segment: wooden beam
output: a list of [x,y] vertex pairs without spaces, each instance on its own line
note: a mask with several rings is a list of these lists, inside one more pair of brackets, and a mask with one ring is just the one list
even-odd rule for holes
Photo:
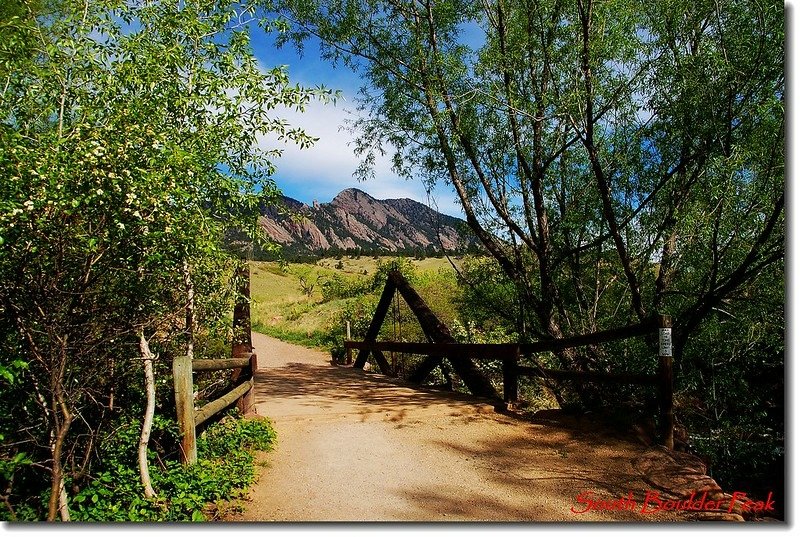
[[[416,317],[429,343],[451,344],[455,342],[449,330],[430,309],[424,301],[399,271],[393,271],[389,273],[389,278],[393,280],[403,298]],[[424,360],[417,365],[408,377],[408,381],[418,384],[422,383],[442,361],[445,355],[426,352],[418,354],[427,354]]]
[[232,405],[240,398],[253,388],[253,379],[249,379],[236,387],[225,395],[205,405],[194,413],[194,418],[195,426],[199,426],[213,416],[228,407]]
[[372,354],[378,364],[381,371],[384,375],[390,376],[394,376],[394,372],[385,357],[382,351],[378,349],[372,349]]
[[532,376],[562,380],[569,380],[583,382],[596,382],[626,384],[649,385],[655,386],[658,380],[657,376],[653,375],[621,373],[589,372],[540,368],[525,366],[517,366],[517,374],[521,376]]
[[[355,341],[345,342],[345,348],[368,350],[378,349],[384,351],[406,352],[412,354],[428,354],[435,353],[441,356],[452,357],[465,354],[472,358],[479,358],[483,357],[498,358],[519,348],[521,354],[526,355],[557,350],[577,346],[601,343],[634,337],[646,334],[653,327],[648,323],[623,328],[555,340],[549,340],[526,344],[464,344],[443,342],[431,343],[391,342],[361,342]],[[440,337],[439,339],[449,339]]]
[[[387,282],[384,288],[364,340],[366,342],[374,342],[376,339],[390,306],[395,290],[395,286],[391,279],[387,279]],[[365,350],[361,350],[358,355],[353,365],[354,368],[363,369],[367,359],[369,351]]]
[[[445,323],[443,324],[398,270],[389,271],[388,279],[392,281],[420,323],[424,332],[435,343],[456,343]],[[458,359],[450,359],[452,365],[457,374],[465,383],[473,395],[499,400],[500,397],[490,382],[468,357],[462,357]],[[412,381],[421,382],[441,361],[442,357],[430,356],[411,374]]]
[[655,319],[650,319],[639,324],[592,333],[552,340],[544,340],[520,345],[520,350],[523,355],[527,355],[544,352],[552,352],[568,348],[581,346],[598,344],[607,342],[620,340],[648,334],[655,328]]
[[191,365],[193,371],[215,371],[229,369],[242,368],[249,367],[252,353],[248,353],[246,357],[223,359],[205,359],[193,360]]
[[455,341],[446,325],[442,323],[399,271],[390,271],[389,278],[394,284],[418,320],[425,333],[436,343],[455,343]]
[[500,359],[505,356],[514,356],[518,348],[519,344],[477,344],[443,343],[395,342],[369,342],[351,341],[345,343],[345,348],[374,351],[379,350],[385,352],[396,352],[421,355],[436,354],[442,357],[455,358],[463,357]]
[[429,354],[422,362],[418,364],[416,368],[411,373],[409,377],[410,382],[418,384],[423,382],[442,361],[445,356],[438,354]]

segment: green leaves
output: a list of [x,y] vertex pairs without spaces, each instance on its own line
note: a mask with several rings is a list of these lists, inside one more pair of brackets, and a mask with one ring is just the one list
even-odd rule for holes
[[[199,462],[188,468],[173,460],[164,461],[165,467],[153,465],[151,472],[154,487],[159,494],[158,498],[146,500],[141,497],[141,485],[134,467],[134,457],[127,461],[108,456],[101,463],[103,470],[72,498],[71,505],[74,520],[87,521],[204,521],[215,514],[211,506],[213,502],[231,500],[239,497],[241,493],[254,479],[254,450],[267,450],[272,448],[276,435],[270,423],[264,419],[244,419],[233,412],[222,421],[211,425],[199,439]],[[131,433],[129,437],[123,434],[109,442],[122,444],[111,448],[108,453],[126,453],[138,439],[137,428],[122,424],[122,429]]]
[[[0,360],[0,384],[12,384],[23,400],[4,401],[1,431],[25,430],[7,441],[46,447],[57,433],[41,424],[58,422],[44,413],[58,393],[65,408],[83,418],[71,423],[63,453],[76,453],[73,467],[92,467],[95,452],[83,444],[108,425],[108,405],[122,394],[134,401],[139,387],[131,377],[131,339],[142,327],[156,335],[151,344],[168,353],[185,343],[179,313],[185,305],[180,267],[189,263],[195,290],[199,329],[211,331],[227,321],[233,298],[229,274],[247,249],[227,248],[223,241],[233,230],[258,239],[260,208],[279,194],[272,178],[274,153],[262,142],[268,134],[306,146],[315,140],[278,117],[281,107],[301,109],[313,99],[326,99],[334,95],[323,87],[310,89],[291,83],[284,67],[262,68],[252,53],[248,31],[257,23],[256,9],[248,3],[204,0],[131,2],[116,0],[53,2],[2,5],[0,26],[0,247],[0,344],[5,351]],[[113,502],[98,491],[80,500],[115,517],[135,516],[149,504],[131,501],[130,510],[112,510]],[[41,465],[53,464],[51,454],[36,450]],[[14,361],[22,358],[31,366],[23,371]],[[44,486],[33,478],[26,478],[27,487]],[[43,386],[43,393],[32,394],[32,385]],[[22,373],[28,377],[25,385],[18,382]]]
[[20,359],[15,359],[10,361],[7,365],[0,363],[0,378],[4,380],[10,385],[17,382],[24,371],[28,369],[28,363]]

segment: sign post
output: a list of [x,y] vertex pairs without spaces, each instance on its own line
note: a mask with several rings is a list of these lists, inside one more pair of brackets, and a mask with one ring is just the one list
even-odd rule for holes
[[669,449],[674,449],[674,414],[673,369],[672,328],[672,320],[670,316],[664,315],[658,315],[658,324],[659,364],[659,394],[660,424],[662,444]]

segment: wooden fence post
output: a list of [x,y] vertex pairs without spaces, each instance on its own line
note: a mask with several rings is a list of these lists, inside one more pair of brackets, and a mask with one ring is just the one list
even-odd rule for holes
[[674,408],[673,375],[672,336],[672,320],[670,316],[659,314],[658,318],[659,370],[659,385],[660,433],[662,444],[669,449],[674,449]]
[[518,373],[517,369],[520,355],[518,345],[513,352],[504,355],[502,359],[503,387],[504,402],[509,411],[512,405],[518,401]]
[[[238,298],[234,306],[233,321],[233,334],[232,357],[234,358],[250,356],[250,363],[247,367],[234,369],[231,374],[231,381],[237,384],[242,377],[248,379],[255,375],[256,357],[252,354],[253,348],[252,343],[250,301],[250,273],[248,264],[244,261],[237,270],[238,275],[241,279]],[[253,414],[254,398],[253,389],[246,392],[237,402],[237,407],[242,415]]]
[[[346,359],[345,364],[350,366],[353,362],[352,353],[352,348],[346,348]],[[346,323],[346,341],[351,341],[351,325],[349,319]]]
[[[388,279],[380,298],[371,322],[364,339],[365,342],[375,342],[385,317],[391,304],[396,288],[390,277]],[[354,368],[363,369],[365,365],[370,351],[364,350],[360,350],[353,365]],[[372,353],[382,370],[390,370],[388,363],[384,364],[380,360],[384,358],[382,354]]]
[[191,465],[197,463],[197,453],[193,395],[192,359],[188,356],[178,356],[173,359],[173,368],[174,388],[178,423],[181,440],[181,452],[180,457],[183,464]]
[[[255,414],[255,409],[254,404],[255,400],[254,387],[254,381],[251,387],[237,402],[237,407],[241,414],[245,416]],[[251,353],[249,365],[244,371],[250,379],[254,379],[255,372],[257,368],[257,357],[255,353]]]
[[233,346],[232,353],[233,357],[249,354],[252,350],[251,322],[250,301],[250,273],[248,264],[244,263],[237,270],[237,274],[242,280],[238,292],[238,297],[234,305],[233,320]]

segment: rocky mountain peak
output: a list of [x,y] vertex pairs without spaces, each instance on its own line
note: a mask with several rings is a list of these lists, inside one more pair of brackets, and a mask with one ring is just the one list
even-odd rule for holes
[[331,204],[354,202],[367,201],[377,201],[371,196],[362,190],[355,188],[347,188],[335,196],[331,202]]
[[313,208],[291,198],[284,198],[281,208],[272,207],[265,210],[261,220],[261,225],[272,239],[283,245],[286,252],[321,254],[328,250],[361,250],[366,252],[433,251],[462,251],[476,245],[476,240],[466,229],[466,225],[462,220],[439,213],[420,203],[410,199],[398,199],[380,200],[357,188],[349,188],[339,193],[328,203],[314,202]]

